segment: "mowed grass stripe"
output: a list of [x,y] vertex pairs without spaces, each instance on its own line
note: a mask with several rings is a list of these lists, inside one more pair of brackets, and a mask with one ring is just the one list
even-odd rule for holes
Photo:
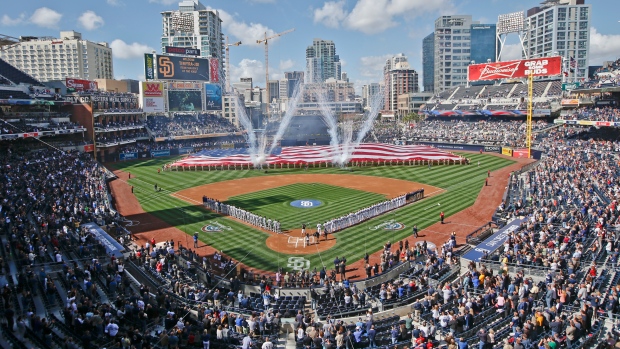
[[[322,223],[330,219],[336,218],[353,211],[385,200],[384,195],[318,183],[299,183],[237,196],[230,198],[227,203],[269,218],[278,218],[282,225],[283,229],[292,229],[299,228],[305,223],[315,227],[318,222]],[[290,202],[302,199],[316,199],[322,201],[322,205],[311,208],[299,208],[290,206]]]
[[[366,168],[356,168],[352,174],[394,178],[424,183],[444,188],[445,192],[338,233],[338,241],[335,247],[323,253],[307,255],[312,268],[321,266],[321,258],[329,269],[332,265],[332,260],[337,256],[345,256],[351,261],[361,258],[366,250],[370,253],[379,250],[388,239],[395,242],[409,235],[414,223],[422,229],[438,221],[439,212],[443,209],[449,221],[450,216],[472,205],[484,183],[487,170],[495,170],[513,163],[512,161],[483,154],[464,154],[471,159],[471,165],[433,166],[430,170],[425,166],[385,166]],[[171,159],[149,160],[148,165],[141,163],[117,163],[116,166],[132,173],[132,178],[137,176],[139,180],[131,179],[130,183],[136,187],[136,195],[143,204],[143,208],[188,233],[188,238],[191,244],[191,235],[195,231],[200,231],[200,239],[212,245],[238,260],[252,267],[268,270],[276,270],[279,266],[288,271],[287,264],[288,256],[268,249],[264,244],[268,235],[227,218],[222,218],[199,207],[169,196],[163,190],[161,195],[154,193],[152,186],[155,183],[167,190],[178,190],[199,185],[227,180],[260,176],[266,176],[262,171],[245,170],[227,171],[201,171],[167,172],[157,176],[157,168]],[[219,233],[202,233],[199,229],[209,221],[214,219],[231,227],[233,231],[227,231]],[[372,230],[368,228],[393,219],[406,225],[405,229],[398,231]],[[281,169],[270,171],[269,175],[278,175],[306,173],[299,169]],[[312,173],[328,173],[343,174],[339,169],[325,168],[311,169]],[[184,223],[178,209],[174,205],[188,212]],[[309,212],[303,216],[312,216]],[[480,161],[479,168],[476,161]]]

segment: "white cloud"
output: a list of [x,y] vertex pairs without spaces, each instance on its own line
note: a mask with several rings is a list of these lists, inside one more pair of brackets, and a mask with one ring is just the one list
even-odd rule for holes
[[372,79],[374,83],[375,82],[379,82],[383,80],[383,67],[385,66],[386,60],[394,56],[393,54],[386,54],[379,56],[366,56],[360,58],[360,63],[359,70],[360,76]]
[[78,19],[79,24],[84,28],[89,31],[97,29],[102,26],[103,26],[105,22],[101,16],[97,15],[94,11],[88,10],[80,15]]
[[4,26],[13,26],[18,25],[24,22],[26,17],[26,15],[22,13],[18,17],[14,18],[12,18],[5,14],[0,20],[0,23]]
[[344,0],[342,1],[333,1],[324,3],[323,7],[318,9],[314,9],[314,23],[321,23],[328,27],[333,28],[339,28],[341,24],[346,18],[347,14],[344,8],[345,2]]
[[245,58],[237,65],[231,64],[231,83],[239,82],[239,79],[243,77],[252,77],[254,85],[260,85],[264,86],[265,70],[263,62],[257,60]]
[[[502,61],[515,60],[522,59],[522,48],[520,43],[516,43],[518,44],[508,44],[504,46],[502,51],[501,58]],[[485,63],[483,62],[475,62],[478,63]]]
[[341,26],[348,29],[360,31],[367,34],[375,34],[397,25],[397,18],[401,17],[411,20],[432,13],[442,13],[448,11],[454,7],[451,0],[358,0],[351,11],[345,10],[345,1],[333,1],[325,2],[322,8],[318,8],[314,10],[314,22],[323,24],[328,27],[337,28]]
[[590,52],[589,65],[600,65],[605,61],[617,60],[620,55],[620,35],[615,34],[602,34],[598,32],[596,28],[592,27],[590,31]]
[[264,38],[266,32],[268,37],[273,36],[276,32],[262,24],[249,22],[249,24],[243,21],[236,21],[232,15],[223,10],[217,10],[222,20],[222,26],[225,32],[242,41],[243,45],[255,46],[258,45],[256,41]]
[[134,42],[130,44],[125,43],[122,39],[115,39],[110,45],[112,49],[113,55],[115,58],[124,59],[131,59],[135,58],[142,57],[144,53],[149,53],[154,50],[154,49],[147,45]]
[[287,60],[281,60],[279,65],[279,69],[282,71],[286,71],[292,68],[295,64],[295,63],[293,60],[289,59]]
[[30,22],[34,24],[42,27],[51,28],[56,28],[63,15],[49,8],[45,7],[41,7],[34,11],[34,12],[30,18]]
[[120,6],[124,4],[119,0],[106,0],[107,4],[113,6]]

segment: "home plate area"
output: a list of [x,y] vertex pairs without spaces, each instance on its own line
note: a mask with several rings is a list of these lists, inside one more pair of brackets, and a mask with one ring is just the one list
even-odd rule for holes
[[304,237],[299,237],[289,236],[288,239],[288,245],[290,246],[294,246],[295,249],[299,246],[307,247],[305,246],[310,245],[311,245],[315,244],[315,240],[314,236],[309,236],[308,242],[306,242],[306,238]]

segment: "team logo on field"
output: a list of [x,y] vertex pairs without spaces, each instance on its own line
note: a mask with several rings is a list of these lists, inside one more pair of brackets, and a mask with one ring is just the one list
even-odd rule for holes
[[322,205],[322,202],[318,200],[312,199],[303,199],[301,200],[297,200],[290,202],[290,205],[294,207],[301,208],[313,208]]
[[370,230],[381,230],[379,229],[388,230],[401,230],[405,228],[405,224],[398,222],[394,220],[389,220],[375,226],[371,227],[370,226]]
[[209,233],[220,232],[224,230],[231,230],[233,229],[229,226],[224,225],[216,221],[211,221],[206,225],[201,228],[202,232]]
[[297,271],[308,270],[310,267],[310,261],[302,257],[289,257],[287,267],[292,269],[293,270]]

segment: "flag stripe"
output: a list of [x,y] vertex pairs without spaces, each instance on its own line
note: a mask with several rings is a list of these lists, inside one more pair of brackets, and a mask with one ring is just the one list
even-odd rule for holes
[[[458,161],[461,157],[445,151],[422,145],[395,145],[385,144],[363,143],[354,148],[351,146],[351,154],[348,158],[352,161],[418,161],[422,160],[441,161],[449,160]],[[340,145],[336,149],[329,146],[310,146],[286,147],[278,150],[266,158],[266,162],[270,164],[289,164],[335,162],[342,157],[347,157],[342,155],[344,146]],[[247,165],[252,164],[250,156],[245,149],[217,149],[215,150],[206,150],[187,157],[172,164],[172,166],[209,166],[232,165]]]

